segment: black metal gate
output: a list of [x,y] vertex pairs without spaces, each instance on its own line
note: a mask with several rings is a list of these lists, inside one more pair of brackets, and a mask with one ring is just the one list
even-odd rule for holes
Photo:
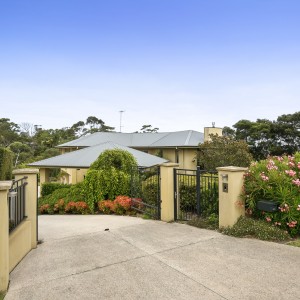
[[160,167],[143,168],[139,167],[132,170],[131,179],[131,203],[132,201],[131,208],[142,214],[150,217],[156,219],[161,219],[161,208],[160,185]]
[[203,171],[198,166],[196,170],[184,169],[174,169],[174,220],[190,220],[194,217],[199,216],[207,216],[213,213],[218,214],[218,202],[219,198],[218,185],[218,175],[216,171]]

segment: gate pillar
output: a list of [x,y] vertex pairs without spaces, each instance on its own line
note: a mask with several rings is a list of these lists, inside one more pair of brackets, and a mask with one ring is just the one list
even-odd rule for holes
[[165,163],[160,166],[161,184],[161,220],[167,222],[174,221],[174,177],[173,173],[175,168],[178,168],[179,164],[173,163]]
[[12,183],[11,181],[1,181],[0,184],[0,292],[6,291],[8,286],[9,280],[9,228],[8,199],[7,195]]
[[233,226],[237,221],[239,217],[245,215],[245,208],[243,204],[240,200],[240,196],[242,192],[243,182],[243,174],[249,169],[240,167],[228,166],[230,167],[221,167],[217,168],[219,176],[219,228],[224,227]]

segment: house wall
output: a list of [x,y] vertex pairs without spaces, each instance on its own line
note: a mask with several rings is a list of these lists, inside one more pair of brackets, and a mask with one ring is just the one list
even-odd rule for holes
[[88,169],[84,169],[66,168],[61,168],[62,171],[66,173],[61,179],[61,182],[67,184],[75,184],[83,181]]
[[[196,157],[197,155],[197,150],[194,148],[177,148],[179,149],[171,148],[157,149],[159,148],[155,149],[148,149],[147,153],[154,155],[161,151],[162,153],[162,157],[168,160],[173,163],[177,163],[179,166],[179,168],[194,169],[196,169],[197,163]],[[145,149],[141,151],[146,151],[146,149]],[[176,156],[177,158],[179,160],[176,160]]]
[[79,147],[72,147],[74,148],[71,147],[69,148],[59,148],[60,152],[60,154],[63,154],[75,151],[79,149]]

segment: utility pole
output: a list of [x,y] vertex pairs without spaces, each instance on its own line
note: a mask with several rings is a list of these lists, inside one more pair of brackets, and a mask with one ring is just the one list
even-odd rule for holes
[[120,115],[120,132],[122,132],[122,126],[123,128],[122,123],[122,114],[126,111],[121,110],[119,111]]

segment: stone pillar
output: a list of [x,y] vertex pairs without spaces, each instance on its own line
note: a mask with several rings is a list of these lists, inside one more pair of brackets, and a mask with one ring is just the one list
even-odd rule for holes
[[38,196],[37,185],[37,175],[40,171],[37,169],[17,169],[19,170],[14,170],[13,173],[15,176],[15,180],[21,179],[25,176],[27,176],[26,182],[28,183],[25,190],[26,207],[25,215],[26,213],[27,218],[31,223],[31,238],[32,236],[31,245],[32,249],[37,247],[37,242],[37,201]]
[[249,169],[240,167],[228,166],[230,167],[221,167],[217,168],[219,176],[219,228],[224,227],[233,226],[237,221],[239,217],[245,215],[245,208],[242,202],[241,204],[240,196],[242,192],[243,182],[243,174]]
[[39,169],[40,177],[40,185],[41,187],[42,183],[49,182],[49,179],[50,169],[45,168],[41,168]]
[[8,287],[9,279],[9,225],[8,204],[8,192],[11,187],[12,183],[11,181],[0,181],[0,291],[6,291]]
[[165,163],[160,166],[161,184],[161,220],[167,222],[174,221],[174,176],[173,171],[175,167],[176,169],[179,165],[175,163]]

